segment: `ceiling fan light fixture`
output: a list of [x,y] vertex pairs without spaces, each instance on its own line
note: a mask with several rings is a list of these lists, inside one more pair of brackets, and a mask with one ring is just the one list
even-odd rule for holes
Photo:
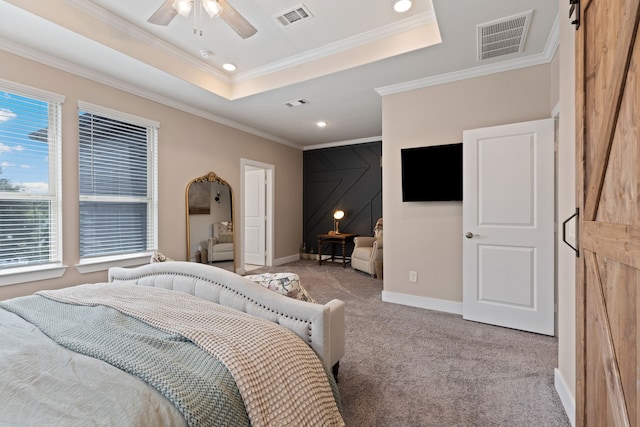
[[394,10],[399,13],[402,13],[408,11],[412,6],[412,1],[410,0],[396,0],[394,4]]
[[222,12],[222,8],[219,3],[215,0],[202,0],[202,4],[205,10],[211,19],[217,16]]
[[172,7],[181,15],[185,17],[188,17],[192,9],[193,4],[193,0],[175,0],[173,3]]
[[232,6],[225,0],[164,0],[160,6],[147,20],[151,24],[162,26],[168,26],[178,14],[188,17],[195,6],[194,17],[194,34],[203,35],[202,23],[205,12],[212,18],[219,15],[222,20],[243,39],[251,37],[257,33],[257,29]]

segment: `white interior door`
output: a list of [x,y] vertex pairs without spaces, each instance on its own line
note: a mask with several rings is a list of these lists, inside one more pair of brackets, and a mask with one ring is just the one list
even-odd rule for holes
[[245,262],[249,264],[258,265],[265,265],[265,260],[266,226],[265,222],[266,208],[266,196],[265,173],[264,169],[252,169],[245,172],[244,201],[244,208],[245,212],[244,223],[244,236]]
[[536,121],[465,131],[463,145],[464,170],[463,189],[463,315],[465,319],[549,335],[554,335],[554,130],[553,118]]

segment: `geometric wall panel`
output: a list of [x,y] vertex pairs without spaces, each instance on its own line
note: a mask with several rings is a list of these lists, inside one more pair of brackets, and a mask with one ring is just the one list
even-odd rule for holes
[[[317,235],[325,233],[333,229],[333,212],[337,209],[345,210],[345,217],[340,223],[340,232],[353,233],[367,236],[372,235],[375,223],[382,215],[382,170],[381,165],[382,141],[338,147],[304,151],[303,156],[303,174],[304,178],[303,193],[303,234],[307,252],[317,253]],[[347,249],[347,255],[352,252],[352,244]]]

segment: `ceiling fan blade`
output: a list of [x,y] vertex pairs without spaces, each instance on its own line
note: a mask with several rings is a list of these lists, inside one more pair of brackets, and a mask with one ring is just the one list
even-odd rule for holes
[[226,22],[231,27],[235,30],[237,34],[244,39],[251,37],[257,32],[257,29],[250,23],[234,8],[225,0],[217,0],[223,10],[220,15],[220,18]]
[[174,0],[166,0],[159,8],[147,21],[152,24],[167,26],[173,19],[178,13],[172,6]]

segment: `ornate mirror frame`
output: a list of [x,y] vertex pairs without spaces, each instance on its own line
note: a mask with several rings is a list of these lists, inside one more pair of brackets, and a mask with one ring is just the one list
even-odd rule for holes
[[[197,183],[216,183],[225,186],[229,189],[230,200],[229,202],[231,211],[232,233],[234,245],[233,246],[233,272],[236,272],[236,261],[237,257],[236,253],[237,243],[236,245],[235,220],[235,214],[233,190],[229,183],[213,172],[209,172],[208,174],[192,179],[187,185],[185,192],[186,231],[186,260],[191,261],[191,226],[190,215],[194,214],[190,208],[190,201],[189,194],[192,184]],[[198,207],[195,208],[199,210],[197,213],[209,213],[204,211],[206,206]],[[200,211],[201,207],[203,211]]]

